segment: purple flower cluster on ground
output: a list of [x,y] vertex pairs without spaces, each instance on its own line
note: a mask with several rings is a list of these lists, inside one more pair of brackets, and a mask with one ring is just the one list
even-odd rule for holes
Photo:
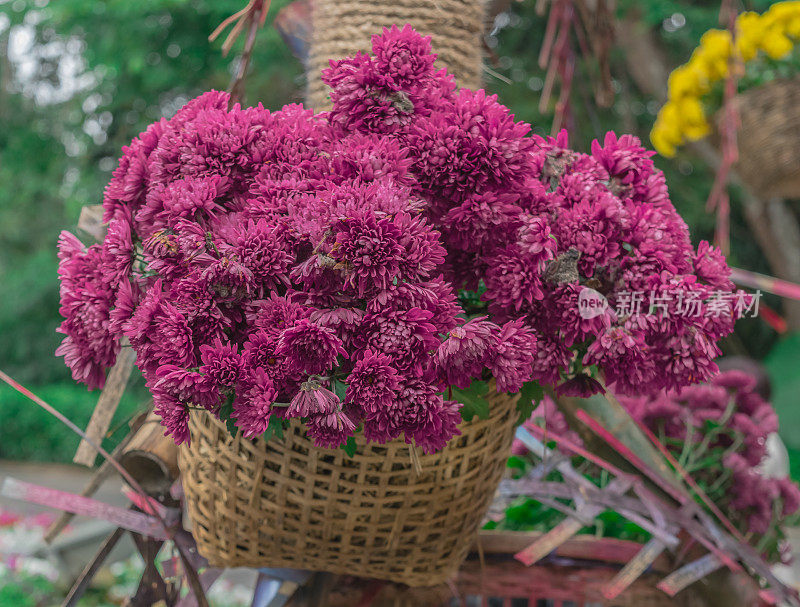
[[[654,395],[647,397],[624,397],[619,400],[632,415],[656,433],[663,436],[667,444],[683,445],[687,443],[697,455],[692,459],[709,458],[714,464],[706,470],[698,464],[696,475],[709,476],[721,491],[721,505],[743,524],[744,530],[761,535],[766,533],[775,522],[800,510],[800,489],[789,477],[775,478],[764,475],[758,468],[767,456],[767,436],[778,431],[778,419],[773,407],[756,392],[756,379],[751,375],[738,369],[720,373],[705,384],[689,386],[672,395]],[[684,450],[675,447],[676,455]]]
[[[689,386],[675,392],[633,397],[623,396],[618,399],[631,415],[657,437],[726,514],[743,532],[754,533],[758,538],[779,527],[784,519],[800,511],[800,488],[788,477],[777,478],[764,474],[761,469],[767,457],[767,437],[778,430],[778,419],[773,407],[760,396],[756,388],[756,378],[742,370],[728,370],[718,374],[706,383]],[[549,433],[578,445],[583,444],[579,436],[570,429],[565,417],[548,396],[544,396],[525,426],[536,425],[546,427]],[[515,441],[513,451],[516,456],[528,452],[521,442]]]
[[[60,239],[63,354],[76,379],[98,388],[125,339],[130,342],[169,433],[179,442],[187,441],[189,406],[219,412],[224,403],[232,403],[234,423],[250,438],[264,433],[272,418],[304,418],[310,436],[323,446],[341,445],[360,424],[367,438],[381,443],[402,435],[428,452],[440,449],[457,431],[460,404],[446,398],[450,386],[461,387],[490,370],[500,391],[516,392],[525,381],[568,382],[566,390],[593,391],[601,385],[582,374],[584,367],[600,373],[620,392],[652,391],[702,380],[715,370],[716,339],[732,330],[733,317],[617,317],[612,310],[588,321],[578,314],[577,299],[583,284],[598,290],[613,304],[618,291],[678,286],[705,296],[713,288],[732,289],[723,256],[705,244],[693,252],[686,227],[669,202],[665,181],[635,137],[609,135],[587,155],[569,151],[565,135],[546,140],[535,136],[491,95],[455,87],[453,77],[435,67],[430,42],[409,27],[388,29],[373,38],[373,54],[333,61],[322,77],[332,87],[333,110],[317,114],[293,104],[273,113],[261,107],[228,109],[228,96],[213,90],[191,101],[170,119],[154,123],[126,148],[103,198],[108,232],[104,242],[85,249],[70,233]],[[458,299],[466,291],[479,291],[489,315],[471,318]]]

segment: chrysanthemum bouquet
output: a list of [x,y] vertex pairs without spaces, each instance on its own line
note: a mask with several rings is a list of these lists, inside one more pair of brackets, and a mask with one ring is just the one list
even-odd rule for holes
[[737,17],[734,38],[728,30],[713,29],[706,32],[687,63],[675,69],[669,76],[667,103],[661,108],[650,136],[654,146],[663,156],[674,156],[676,148],[688,142],[701,139],[712,133],[711,118],[722,106],[723,97],[722,82],[728,77],[732,63],[740,70],[738,91],[742,92],[778,78],[787,78],[796,76],[800,62],[797,46],[800,35],[800,2],[791,0],[773,4],[765,13],[744,12]]
[[440,450],[455,433],[461,418],[483,413],[488,379],[500,391],[528,394],[538,381],[570,394],[590,394],[610,383],[620,393],[644,393],[703,380],[715,371],[716,340],[731,331],[738,310],[724,258],[705,242],[693,251],[686,226],[670,203],[664,179],[635,137],[608,135],[587,154],[570,151],[565,134],[546,140],[535,136],[491,95],[455,87],[452,77],[435,67],[430,41],[407,27],[388,29],[373,39],[373,52],[333,62],[322,76],[332,89],[333,110],[317,114],[293,104],[273,113],[261,107],[229,107],[226,94],[211,91],[192,101],[171,118],[153,124],[127,147],[104,195],[106,238],[88,249],[67,232],[60,239],[63,354],[76,379],[97,388],[126,340],[132,347],[168,433],[179,443],[189,440],[187,421],[192,407],[208,410],[248,437],[270,436],[297,418],[319,446],[337,447],[360,429],[368,440],[384,442],[400,437],[428,452]]

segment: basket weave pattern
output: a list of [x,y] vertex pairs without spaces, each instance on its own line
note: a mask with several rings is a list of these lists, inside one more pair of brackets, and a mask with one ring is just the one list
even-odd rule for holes
[[423,35],[432,35],[433,50],[439,55],[436,66],[445,68],[456,77],[458,85],[474,89],[481,88],[483,55],[482,37],[485,15],[483,0],[372,0],[368,2],[357,0],[314,0],[312,7],[312,36],[307,67],[308,81],[307,101],[309,107],[319,110],[330,109],[329,88],[320,80],[320,71],[329,66],[329,60],[352,56],[358,51],[367,52],[371,47],[371,36],[381,32],[384,27],[409,23]]
[[193,411],[190,419],[191,447],[181,449],[180,463],[193,531],[201,553],[215,566],[282,567],[324,571],[390,580],[418,586],[437,585],[454,574],[466,555],[505,468],[517,415],[513,396],[492,393],[490,418],[461,424],[461,434],[435,455],[418,455],[422,471],[418,474],[408,445],[398,439],[385,445],[367,444],[358,436],[358,453],[351,459],[342,450],[317,449],[297,422],[290,427],[283,440],[258,441],[230,437],[225,427],[208,413]]
[[800,118],[800,79],[776,80],[746,91],[738,96],[736,101],[741,123],[737,139],[739,151],[739,161],[736,168],[747,185],[760,195],[793,198],[800,198]]

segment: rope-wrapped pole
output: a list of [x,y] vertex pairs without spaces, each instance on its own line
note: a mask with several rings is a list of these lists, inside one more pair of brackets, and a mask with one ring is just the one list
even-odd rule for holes
[[359,51],[368,52],[371,47],[371,36],[380,33],[384,27],[409,23],[421,34],[432,36],[432,47],[438,55],[437,65],[448,69],[455,77],[458,85],[475,89],[481,88],[483,52],[482,36],[485,20],[485,5],[483,0],[312,0],[312,24],[313,32],[307,65],[308,85],[306,99],[308,106],[318,111],[330,108],[329,89],[320,79],[321,70],[327,67],[330,59],[337,59],[352,55]]

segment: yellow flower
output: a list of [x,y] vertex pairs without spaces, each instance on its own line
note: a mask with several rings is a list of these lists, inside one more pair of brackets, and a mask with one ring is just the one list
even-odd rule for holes
[[796,39],[800,38],[800,7],[798,7],[798,11],[795,13],[791,19],[787,21],[786,28],[786,34],[791,38]]
[[781,33],[772,33],[764,37],[761,44],[763,50],[773,59],[781,59],[790,53],[793,48],[793,43],[787,36]]
[[740,14],[737,20],[737,35],[735,44],[739,55],[744,62],[749,61],[755,58],[761,45],[766,30],[759,14],[750,12]]
[[[668,83],[668,100],[659,113],[651,133],[651,140],[658,151],[665,156],[675,155],[676,147],[688,140],[696,140],[708,135],[712,128],[706,115],[702,100],[710,91],[713,83],[726,79],[733,64],[739,70],[743,70],[743,63],[753,60],[762,52],[774,59],[781,59],[791,53],[796,42],[800,42],[800,0],[775,3],[763,14],[744,12],[737,17],[735,38],[727,30],[713,29],[706,32],[688,62],[674,70],[670,75]],[[733,53],[740,62],[731,63]]]
[[680,120],[683,135],[688,139],[694,141],[702,138],[709,134],[710,130],[710,126],[706,118],[702,104],[697,98],[684,98],[677,103],[676,110]]
[[664,125],[680,125],[681,121],[680,112],[677,103],[674,101],[668,101],[661,109],[656,120]]
[[685,96],[699,96],[708,92],[708,80],[706,76],[698,65],[691,63],[675,69],[670,75],[668,82],[669,98],[679,98]]
[[732,38],[730,32],[726,30],[713,29],[706,32],[701,38],[700,45],[707,60],[709,59],[726,61],[730,57],[732,45]]
[[765,20],[769,23],[778,22],[788,23],[792,18],[796,16],[800,8],[797,2],[781,2],[772,5],[768,11],[764,15]]
[[670,157],[674,156],[678,146],[685,142],[681,133],[680,126],[674,122],[670,121],[670,117],[665,115],[664,116],[663,107],[650,134],[651,141],[657,151],[662,155],[666,157]]
[[703,123],[694,125],[686,126],[683,131],[685,138],[690,141],[697,141],[702,139],[709,135],[711,131],[711,125],[705,120]]
[[661,129],[654,127],[650,135],[651,142],[658,153],[665,157],[673,157],[676,152],[676,144],[671,141],[668,137],[666,137]]

